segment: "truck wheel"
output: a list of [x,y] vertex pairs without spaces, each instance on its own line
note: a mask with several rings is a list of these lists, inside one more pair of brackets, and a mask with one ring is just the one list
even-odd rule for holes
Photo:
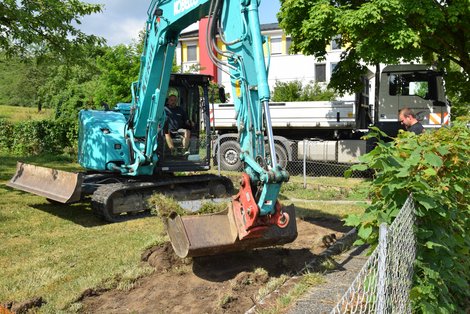
[[282,145],[278,144],[275,144],[275,147],[276,157],[278,165],[284,169],[286,168],[288,160],[287,152]]
[[240,171],[242,164],[240,158],[240,147],[238,142],[232,141],[226,141],[221,144],[219,152],[220,154],[220,164],[221,170],[234,171]]

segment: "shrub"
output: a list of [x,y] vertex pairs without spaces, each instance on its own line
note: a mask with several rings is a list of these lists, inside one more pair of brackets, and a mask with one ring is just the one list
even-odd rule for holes
[[14,124],[4,120],[0,120],[0,150],[7,151],[17,154],[24,155],[37,155],[45,153],[57,154],[66,151],[76,152],[77,138],[77,127],[76,122],[62,119],[56,120],[24,121]]
[[362,216],[350,215],[346,220],[347,225],[359,227],[360,242],[377,244],[379,225],[384,222],[390,224],[396,216],[409,194],[412,192],[416,207],[417,222],[415,227],[418,244],[413,287],[411,293],[411,298],[415,312],[432,312],[447,313],[464,312],[470,297],[470,261],[469,257],[470,239],[470,195],[468,191],[470,180],[470,134],[469,129],[462,120],[451,127],[427,132],[418,136],[409,132],[401,132],[393,141],[385,142],[380,137],[387,136],[377,129],[371,136],[379,139],[374,150],[362,157],[363,164],[354,166],[348,171],[363,170],[368,167],[375,171],[375,178],[371,187],[372,204]]
[[13,142],[13,135],[12,137],[14,125],[10,122],[5,119],[0,119],[0,151],[7,151],[11,150]]

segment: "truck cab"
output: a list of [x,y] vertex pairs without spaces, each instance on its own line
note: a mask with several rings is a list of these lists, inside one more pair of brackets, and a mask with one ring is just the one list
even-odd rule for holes
[[435,71],[432,67],[425,65],[403,64],[386,66],[382,71],[379,93],[379,103],[376,111],[377,115],[375,123],[379,128],[391,136],[396,136],[398,132],[401,128],[398,117],[400,110],[406,107],[412,109],[423,126],[428,129],[440,127],[449,123],[449,118],[450,108],[447,100],[445,94],[443,78],[441,73]]

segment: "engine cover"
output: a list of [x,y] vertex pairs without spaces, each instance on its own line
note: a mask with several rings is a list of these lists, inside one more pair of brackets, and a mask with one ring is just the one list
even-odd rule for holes
[[106,171],[112,170],[112,165],[129,164],[129,151],[125,141],[124,135],[126,120],[122,113],[110,111],[81,110],[79,114],[79,132],[78,155],[78,160],[81,166],[90,170]]

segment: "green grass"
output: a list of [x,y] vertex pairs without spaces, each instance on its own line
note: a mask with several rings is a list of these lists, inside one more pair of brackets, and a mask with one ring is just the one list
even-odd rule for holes
[[[68,171],[76,171],[80,169],[74,158],[66,155],[58,156],[22,157],[4,155],[0,157],[0,251],[0,302],[11,301],[21,302],[39,296],[43,297],[47,302],[38,312],[43,313],[70,312],[81,308],[75,301],[87,288],[107,288],[116,287],[122,289],[131,289],[137,278],[151,272],[151,268],[141,265],[140,258],[141,253],[150,246],[168,240],[159,217],[151,217],[115,224],[106,224],[94,217],[88,204],[63,205],[49,204],[44,198],[11,189],[4,184],[14,175],[17,160]],[[360,204],[338,204],[295,200],[298,217],[319,217],[332,216],[338,218],[344,217],[347,213],[364,211],[364,206]],[[324,179],[329,186],[353,188],[359,184],[355,181],[352,185],[348,180],[340,178],[337,180]],[[293,198],[301,198],[303,192],[296,188],[291,190]],[[321,181],[317,178],[309,178],[308,184],[314,185]],[[239,173],[229,173],[234,181],[238,181]],[[299,178],[292,178],[290,184],[297,184]],[[280,283],[275,280],[270,286]],[[291,201],[282,201],[287,205]]]
[[294,301],[298,299],[304,294],[311,288],[322,284],[325,280],[323,275],[318,273],[313,273],[309,272],[302,275],[300,279],[291,289],[277,298],[273,305],[256,312],[262,314],[272,314],[283,313]]
[[42,109],[39,113],[36,107],[24,107],[12,106],[0,105],[0,119],[5,119],[14,123],[22,121],[31,120],[39,120],[48,119],[53,116],[53,111],[50,109]]
[[[88,204],[76,204],[72,206],[49,204],[44,198],[17,191],[5,186],[6,180],[12,176],[15,170],[15,157],[2,156],[0,172],[0,246],[1,250],[0,261],[0,302],[11,301],[24,301],[37,296],[43,297],[48,302],[40,309],[41,313],[55,313],[60,310],[68,310],[72,302],[87,288],[110,287],[131,288],[135,279],[152,271],[150,267],[140,266],[140,255],[145,248],[164,241],[166,237],[160,218],[152,217],[115,224],[105,224],[93,216]],[[24,158],[25,160],[67,170],[77,168],[76,164],[67,162],[70,158],[62,157],[55,161],[50,156],[42,159]]]
[[285,198],[294,198],[310,200],[366,200],[370,184],[370,180],[350,178],[348,179],[340,177],[308,177],[304,188],[304,177],[291,177],[290,181],[284,184],[281,188],[281,195]]
[[[296,216],[300,218],[313,218],[326,217],[343,219],[349,214],[358,214],[363,212],[367,206],[367,201],[370,184],[370,180],[357,178],[331,177],[307,177],[306,182],[306,188],[304,188],[304,180],[302,176],[291,176],[289,182],[282,184],[279,199],[283,205],[295,204],[296,208]],[[223,171],[221,174],[230,178],[234,182],[235,190],[238,190],[238,182],[241,174],[238,172],[227,172]],[[217,173],[216,169],[211,172]]]

